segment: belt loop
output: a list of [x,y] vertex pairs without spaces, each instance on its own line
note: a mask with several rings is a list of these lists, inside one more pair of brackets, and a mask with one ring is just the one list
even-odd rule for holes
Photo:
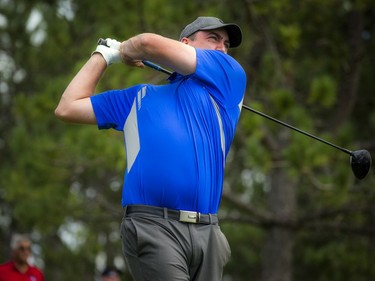
[[128,208],[127,204],[123,209],[124,211],[124,216],[126,216],[127,212],[127,206]]
[[208,214],[209,218],[209,224],[212,224],[212,217],[211,213]]
[[167,208],[163,208],[163,215],[164,219],[168,219],[168,209]]

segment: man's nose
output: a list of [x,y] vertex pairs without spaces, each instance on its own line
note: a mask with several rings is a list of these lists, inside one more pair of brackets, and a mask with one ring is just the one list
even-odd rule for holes
[[224,40],[220,40],[220,43],[219,41],[216,47],[216,50],[223,51],[221,52],[227,53],[227,48],[225,44]]
[[222,51],[222,52],[226,53],[227,51],[227,50],[224,44],[223,43],[219,43],[216,48],[216,50]]

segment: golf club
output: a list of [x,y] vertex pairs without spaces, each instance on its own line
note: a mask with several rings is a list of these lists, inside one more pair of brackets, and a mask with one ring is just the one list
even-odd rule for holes
[[337,149],[350,155],[350,162],[352,170],[355,176],[359,179],[363,179],[368,173],[370,169],[372,160],[370,153],[366,150],[361,150],[351,151],[345,148],[343,148],[325,140],[304,131],[272,117],[243,104],[242,107],[254,113],[291,129],[321,142]]
[[[351,151],[345,148],[343,148],[320,138],[304,131],[279,120],[261,112],[254,109],[246,105],[242,105],[242,109],[243,108],[258,115],[277,123],[291,129],[304,135],[319,141],[330,146],[350,155],[350,163],[353,173],[357,179],[361,179],[365,178],[371,168],[372,160],[370,153],[366,150],[362,149],[362,150]],[[162,67],[152,62],[144,60],[143,64],[158,71],[162,72],[166,74],[171,75],[173,72]],[[106,39],[99,39],[98,45],[106,45]]]

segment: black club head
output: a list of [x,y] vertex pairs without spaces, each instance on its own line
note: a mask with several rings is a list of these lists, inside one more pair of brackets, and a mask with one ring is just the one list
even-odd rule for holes
[[352,151],[351,153],[350,162],[352,169],[353,172],[356,177],[356,178],[361,179],[365,178],[369,171],[371,166],[372,161],[370,153],[366,150],[358,150],[356,151]]

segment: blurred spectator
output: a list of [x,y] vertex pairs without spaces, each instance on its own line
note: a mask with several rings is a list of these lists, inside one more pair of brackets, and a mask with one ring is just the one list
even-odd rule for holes
[[22,281],[26,280],[35,281],[44,281],[44,275],[38,268],[34,266],[29,263],[29,259],[32,253],[31,250],[31,241],[26,235],[16,234],[12,237],[10,246],[11,250],[11,260],[7,262],[0,265],[0,281]]
[[102,272],[100,281],[119,281],[121,280],[120,275],[121,277],[121,271],[114,267],[108,267]]

